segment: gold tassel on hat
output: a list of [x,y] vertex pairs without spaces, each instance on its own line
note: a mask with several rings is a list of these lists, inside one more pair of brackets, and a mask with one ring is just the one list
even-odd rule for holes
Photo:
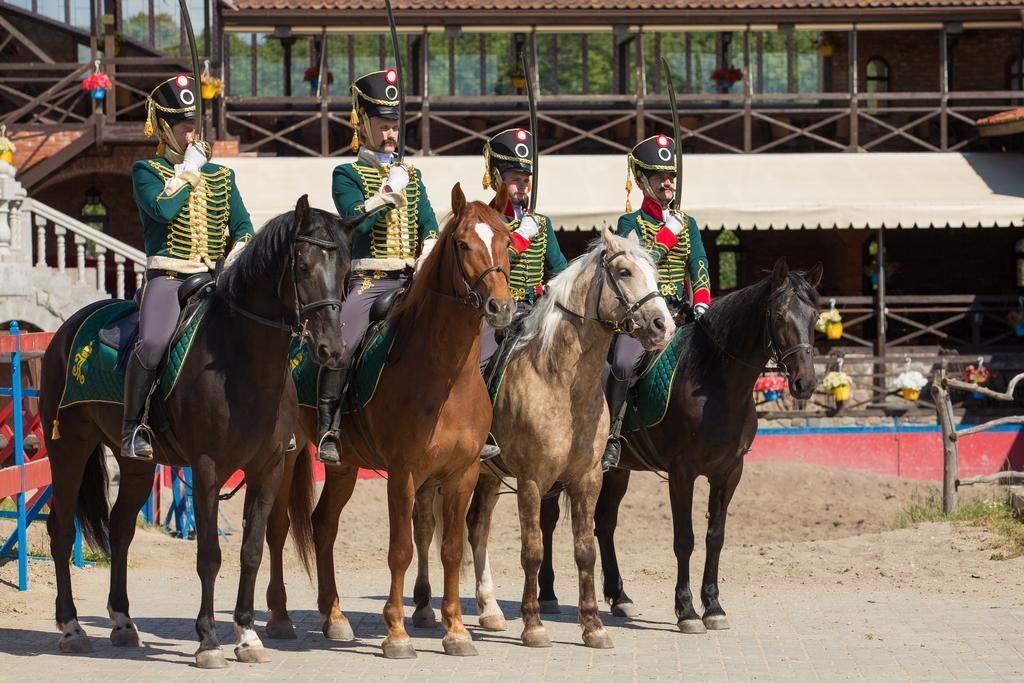
[[359,116],[356,103],[356,97],[353,95],[353,103],[350,118],[350,122],[353,128],[353,132],[352,139],[350,143],[350,147],[352,151],[357,152],[360,146],[358,134],[359,120]]
[[147,97],[146,106],[147,113],[144,128],[144,133],[146,137],[152,137],[154,133],[154,125],[155,127],[154,119],[155,117],[154,102],[151,97]]
[[626,196],[626,202],[625,209],[626,213],[630,213],[633,211],[631,203],[630,194],[633,188],[632,177],[630,166],[627,159],[627,178],[625,186]]
[[485,163],[485,170],[482,181],[482,185],[484,189],[489,189],[491,186],[491,176],[489,158],[490,147],[488,142],[484,148],[483,154]]

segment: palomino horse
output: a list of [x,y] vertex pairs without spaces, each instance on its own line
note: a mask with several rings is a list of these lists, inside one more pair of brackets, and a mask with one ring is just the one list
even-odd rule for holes
[[[517,340],[495,400],[492,430],[502,449],[502,463],[515,476],[522,544],[521,560],[525,576],[521,612],[524,624],[521,642],[530,647],[551,647],[551,642],[539,617],[537,578],[543,551],[540,528],[541,497],[558,481],[566,488],[572,511],[575,559],[579,577],[579,619],[587,647],[612,648],[612,641],[600,620],[594,585],[595,548],[590,526],[602,479],[601,459],[609,428],[609,415],[602,388],[602,372],[614,332],[619,329],[639,339],[646,348],[654,349],[670,340],[676,328],[663,298],[657,292],[655,265],[635,235],[619,238],[609,228],[594,246],[549,283],[548,291],[525,320],[523,335]],[[487,543],[502,473],[490,462],[481,473],[467,519],[476,572],[476,597],[482,628],[503,631],[507,625],[496,600],[487,553]],[[427,556],[434,525],[433,500],[437,488],[424,487],[418,496],[415,519],[419,570],[415,593],[418,614],[431,609]]]
[[[238,595],[234,615],[238,659],[245,662],[268,662],[267,654],[253,628],[254,586],[262,555],[267,519],[279,486],[290,429],[279,427],[278,414],[295,410],[294,389],[287,370],[291,335],[303,331],[318,362],[337,363],[342,354],[337,277],[348,274],[350,259],[348,235],[359,219],[343,221],[328,213],[310,208],[304,195],[293,211],[271,220],[222,274],[173,390],[164,401],[152,401],[155,462],[192,468],[197,542],[197,569],[202,587],[201,607],[195,624],[200,643],[195,662],[201,669],[227,666],[215,629],[214,586],[221,560],[217,528],[218,494],[230,475],[241,468],[246,480],[244,527]],[[155,463],[119,457],[122,412],[119,404],[88,402],[60,408],[59,434],[48,432],[46,442],[53,476],[53,501],[48,523],[57,584],[56,621],[62,632],[60,647],[65,652],[91,652],[91,644],[77,619],[68,564],[76,514],[87,537],[97,549],[111,553],[111,582],[107,608],[114,625],[111,640],[118,646],[139,646],[138,632],[130,617],[126,583],[127,555],[140,509],[152,486]],[[73,338],[86,317],[111,302],[98,302],[78,312],[58,329],[43,358],[40,412],[45,425],[56,425]],[[112,448],[119,458],[120,482],[116,503],[108,514],[103,444]]]
[[[342,416],[343,463],[327,469],[324,488],[312,517],[318,579],[318,605],[327,638],[352,639],[352,630],[339,606],[333,556],[340,515],[353,490],[359,465],[386,470],[390,529],[388,560],[392,583],[383,616],[389,632],[382,649],[387,658],[408,658],[417,656],[404,626],[403,581],[413,555],[412,514],[416,491],[426,483],[441,486],[446,524],[441,553],[446,578],[441,618],[447,632],[442,641],[446,654],[476,655],[470,636],[463,624],[459,598],[459,570],[462,557],[465,514],[479,474],[479,455],[491,424],[491,406],[478,365],[482,316],[497,330],[509,325],[515,307],[507,281],[510,235],[500,215],[481,201],[468,204],[458,183],[452,190],[452,215],[403,299],[395,307],[388,320],[395,332],[390,356],[372,398],[360,413]],[[267,599],[271,614],[266,630],[269,637],[295,637],[288,613],[280,558],[289,523],[283,499],[276,503],[268,535],[272,560]],[[307,460],[304,444],[315,443],[316,417],[314,410],[304,409],[296,430],[301,460]],[[293,517],[300,553],[308,553],[305,520]],[[306,462],[300,463],[292,476],[310,486]]]
[[[718,576],[728,506],[742,475],[744,453],[748,452],[757,430],[752,386],[770,359],[788,374],[790,392],[797,398],[809,398],[816,386],[812,340],[818,312],[817,287],[823,274],[820,262],[806,274],[789,270],[784,258],[778,259],[769,278],[720,298],[699,321],[682,326],[676,335],[683,335],[681,351],[664,419],[656,427],[630,432],[619,468],[606,473],[595,513],[595,533],[599,541],[604,579],[604,594],[615,616],[634,616],[638,611],[625,592],[613,544],[619,506],[626,491],[631,470],[668,472],[677,568],[675,607],[678,629],[687,634],[730,627],[719,601]],[[694,480],[703,474],[710,482],[705,568],[702,583],[703,619],[694,610],[689,578],[689,560],[694,547],[692,504]],[[541,575],[541,603],[557,606],[550,555],[551,534],[558,520],[557,499],[546,501],[542,513],[546,550]]]

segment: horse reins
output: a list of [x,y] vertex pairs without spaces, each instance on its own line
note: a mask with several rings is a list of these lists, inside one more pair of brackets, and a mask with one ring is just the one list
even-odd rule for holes
[[453,235],[448,237],[451,248],[452,256],[458,267],[461,280],[467,291],[466,297],[450,294],[432,289],[427,290],[438,296],[453,300],[480,310],[486,301],[477,289],[487,276],[493,272],[500,273],[505,279],[507,285],[509,281],[509,273],[502,267],[495,265],[489,267],[480,273],[471,284],[463,263],[458,254],[456,241]]
[[[606,251],[602,251],[601,258],[601,264],[605,276],[600,279],[595,316],[591,317],[575,312],[558,301],[553,304],[561,311],[578,319],[596,322],[613,332],[619,332],[630,334],[639,327],[634,314],[645,304],[649,301],[661,295],[656,291],[649,292],[635,302],[630,303],[623,293],[617,279],[611,274],[611,263],[617,258],[625,255],[627,251],[618,251],[609,256]],[[601,317],[599,309],[604,287],[607,281],[618,303],[625,309],[625,313],[617,320],[607,320]]]

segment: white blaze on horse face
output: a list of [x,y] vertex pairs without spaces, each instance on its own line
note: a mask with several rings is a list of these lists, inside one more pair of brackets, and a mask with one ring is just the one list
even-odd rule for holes
[[491,249],[493,237],[493,229],[485,223],[478,223],[474,228],[476,233],[484,243],[486,253],[487,253],[488,264],[492,263],[491,254]]

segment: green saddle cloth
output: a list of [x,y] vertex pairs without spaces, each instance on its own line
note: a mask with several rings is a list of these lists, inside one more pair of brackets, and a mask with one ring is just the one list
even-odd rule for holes
[[[118,364],[120,352],[99,340],[98,333],[104,328],[110,326],[135,312],[136,308],[134,301],[116,300],[95,310],[81,324],[75,334],[69,357],[64,391],[59,408],[63,408],[80,403],[97,402],[123,404],[124,367]],[[159,391],[166,400],[174,388],[208,306],[204,301],[183,332],[171,348],[160,379]]]
[[667,346],[637,380],[631,392],[627,405],[623,427],[624,434],[645,427],[652,427],[658,424],[664,419],[671,392],[671,388],[680,363],[683,335],[689,331],[689,325],[681,326]]
[[[349,379],[347,394],[341,405],[341,412],[347,414],[363,409],[374,396],[380,377],[387,362],[394,340],[393,330],[390,326],[382,324],[371,329],[367,335],[355,361],[355,372]],[[293,380],[295,384],[300,406],[316,408],[319,366],[313,361],[304,343],[296,340],[292,342],[289,357]]]

